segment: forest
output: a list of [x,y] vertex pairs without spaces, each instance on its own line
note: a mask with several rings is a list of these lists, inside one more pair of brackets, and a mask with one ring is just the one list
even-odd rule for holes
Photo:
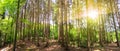
[[120,0],[0,0],[0,51],[120,51]]

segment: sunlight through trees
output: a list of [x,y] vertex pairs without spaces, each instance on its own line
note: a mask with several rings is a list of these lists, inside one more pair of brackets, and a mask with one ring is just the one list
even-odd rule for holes
[[[106,48],[103,47],[107,47],[114,46],[110,48],[116,47],[120,47],[120,5],[120,1],[118,0],[0,0],[0,49],[6,46],[10,46],[13,51],[18,51],[22,49],[20,48],[26,49],[33,48],[31,47],[38,49],[39,51],[42,49],[45,51],[44,48],[52,47],[52,50],[54,51],[55,50],[53,46],[61,48],[61,50],[71,51],[71,49],[74,51],[76,50],[74,49],[80,49],[77,51],[95,51],[97,46],[98,48],[96,49],[101,50],[106,51]],[[107,50],[109,51],[111,49]]]

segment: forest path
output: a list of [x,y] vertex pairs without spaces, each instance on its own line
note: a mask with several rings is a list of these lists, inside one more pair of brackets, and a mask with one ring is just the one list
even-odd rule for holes
[[[33,43],[31,42],[33,41],[27,41],[23,42],[21,41],[17,42],[17,46],[16,51],[87,51],[87,48],[71,47],[69,45],[68,49],[69,47],[69,50],[65,50],[65,48],[60,46],[60,44],[55,40],[49,40],[49,44],[48,47],[45,47],[45,45],[46,43],[41,41],[39,42],[40,46],[38,47]],[[115,48],[116,44],[114,43],[110,44],[109,43],[107,47],[106,45],[103,49],[103,47],[99,47],[91,48],[91,51],[120,51],[120,48],[116,47]],[[9,45],[11,46],[7,46],[4,48],[0,49],[0,51],[12,51],[12,49],[13,45]]]

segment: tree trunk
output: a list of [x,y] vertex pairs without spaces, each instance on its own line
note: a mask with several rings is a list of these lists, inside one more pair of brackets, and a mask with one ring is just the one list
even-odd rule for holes
[[59,43],[60,41],[61,46],[64,46],[64,36],[63,23],[63,4],[64,4],[63,0],[59,0],[59,8],[60,6],[59,11],[59,18],[60,20],[58,22],[59,26],[58,24],[59,28],[58,26],[58,36],[59,34],[58,39]]
[[86,0],[86,7],[87,19],[86,18],[87,22],[87,45],[88,51],[90,51],[90,37],[89,30],[89,26],[88,15],[88,0]]
[[17,30],[18,24],[19,13],[20,1],[21,0],[18,0],[17,11],[16,24],[15,34],[14,38],[14,42],[13,51],[15,51],[16,46],[17,36],[18,28]]
[[115,20],[113,7],[112,0],[110,0],[111,9],[113,22],[114,24],[115,34],[116,34],[117,46],[120,47],[119,42],[118,34],[116,26],[116,24]]

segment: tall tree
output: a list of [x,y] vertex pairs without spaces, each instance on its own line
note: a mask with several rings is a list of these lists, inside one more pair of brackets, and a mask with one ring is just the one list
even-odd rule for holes
[[63,0],[59,0],[59,15],[58,28],[58,40],[63,47],[64,45],[64,36],[63,23],[63,11],[64,7],[63,9],[64,1]]
[[119,42],[118,34],[116,26],[115,18],[114,14],[115,14],[113,6],[113,3],[111,3],[115,1],[110,0],[111,9],[110,7],[111,11],[111,15],[113,20],[114,26],[116,37],[117,42],[117,46],[120,47]]
[[90,33],[89,28],[89,21],[88,16],[88,12],[89,6],[88,8],[89,4],[88,6],[89,3],[88,0],[86,0],[86,11],[87,19],[86,17],[87,23],[87,43],[88,51],[90,51],[90,36],[89,31]]
[[16,26],[14,39],[14,44],[13,51],[15,51],[16,46],[17,36],[18,28],[17,30],[18,24],[19,12],[20,4],[20,0],[18,0],[17,9],[17,13],[16,17],[17,15],[16,20]]

